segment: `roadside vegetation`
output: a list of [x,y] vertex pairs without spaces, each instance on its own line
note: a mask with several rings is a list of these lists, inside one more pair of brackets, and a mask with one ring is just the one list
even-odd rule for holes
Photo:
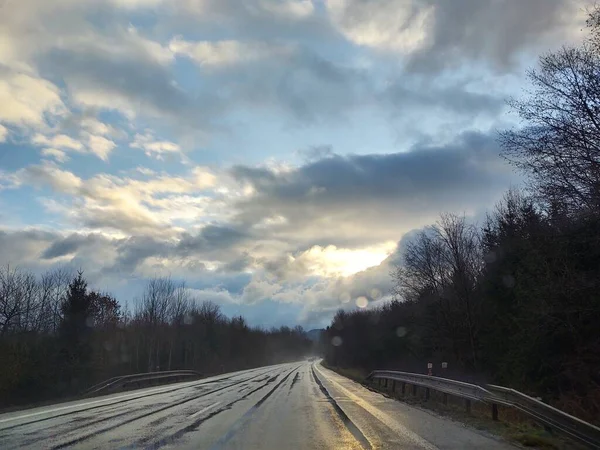
[[284,327],[268,330],[249,327],[243,317],[226,318],[215,303],[195,301],[185,285],[166,278],[151,279],[130,312],[112,296],[89,289],[82,271],[75,274],[63,269],[55,270],[38,277],[29,272],[7,266],[0,269],[0,405],[5,407],[76,395],[92,385],[114,376],[164,370],[191,369],[207,375],[245,369],[299,359],[311,351],[312,344],[302,329]]
[[[589,37],[580,47],[563,49],[540,57],[539,67],[528,73],[532,89],[522,98],[508,102],[521,119],[520,127],[499,134],[504,157],[522,173],[527,182],[525,190],[511,189],[492,210],[484,223],[476,225],[460,215],[443,214],[437,223],[419,232],[406,248],[402,262],[393,273],[395,301],[378,307],[348,312],[340,310],[322,337],[326,363],[331,366],[366,370],[387,368],[427,373],[427,362],[433,363],[433,374],[469,381],[502,384],[539,397],[561,409],[590,422],[600,425],[600,226],[600,9],[591,10],[588,22]],[[441,362],[448,362],[448,368],[442,371]]]

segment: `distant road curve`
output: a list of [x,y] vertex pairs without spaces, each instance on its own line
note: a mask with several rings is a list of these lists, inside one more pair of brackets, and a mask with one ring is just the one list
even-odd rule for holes
[[314,363],[303,361],[231,373],[197,381],[181,383],[9,413],[0,415],[0,449],[52,449],[67,448],[98,449],[116,448],[247,449],[500,449],[515,448],[505,442],[427,412],[387,398]]

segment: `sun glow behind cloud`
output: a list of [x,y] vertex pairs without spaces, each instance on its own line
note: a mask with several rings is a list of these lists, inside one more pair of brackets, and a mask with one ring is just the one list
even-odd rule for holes
[[391,241],[379,245],[358,249],[352,249],[338,248],[334,245],[330,245],[325,247],[318,246],[314,246],[309,250],[301,255],[299,259],[303,260],[309,272],[314,275],[326,277],[337,276],[348,277],[372,267],[377,266],[389,256],[392,254],[396,247],[396,242]]

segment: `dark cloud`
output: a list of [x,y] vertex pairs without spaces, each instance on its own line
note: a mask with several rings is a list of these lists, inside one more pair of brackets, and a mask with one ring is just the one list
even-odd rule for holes
[[100,235],[91,234],[91,235],[72,234],[63,239],[59,238],[57,239],[53,236],[55,239],[49,247],[42,253],[42,258],[47,259],[52,259],[75,253],[83,247],[92,245],[98,243],[106,243],[106,239]]
[[505,108],[505,99],[497,95],[469,92],[465,86],[458,85],[442,88],[432,88],[426,79],[409,87],[406,80],[398,79],[387,88],[380,96],[381,102],[390,103],[399,113],[417,109],[424,110],[429,114],[436,112],[447,112],[451,114],[462,114],[466,116],[474,116],[482,114],[498,115]]
[[220,272],[225,273],[234,273],[241,272],[250,267],[254,264],[255,260],[249,253],[245,252],[241,257],[233,260],[224,264],[222,268],[219,269]]
[[320,6],[318,2],[311,2],[316,14],[311,13],[310,2],[304,2],[304,13],[300,10],[293,11],[284,7],[295,2],[283,2],[279,0],[246,0],[242,3],[238,0],[183,0],[178,2],[167,3],[167,10],[172,14],[165,20],[168,25],[175,23],[178,28],[196,32],[200,23],[204,34],[209,35],[222,35],[224,29],[229,31],[229,35],[234,38],[242,37],[268,40],[273,39],[278,40],[285,39],[309,41],[315,44],[326,45],[332,40],[340,38],[331,26],[326,16],[319,14]]
[[286,113],[286,117],[302,123],[311,123],[327,120],[339,121],[345,119],[348,111],[372,103],[375,93],[367,72],[343,65],[334,59],[325,58],[307,47],[292,46],[289,54],[272,56],[272,58],[244,67],[244,83],[239,83],[239,72],[235,70],[228,74],[220,73],[211,80],[219,84],[220,91],[227,92],[227,101],[234,104]]
[[493,199],[509,184],[512,174],[499,157],[499,148],[494,135],[468,132],[461,135],[453,142],[439,146],[421,144],[404,153],[339,156],[335,155],[308,163],[290,172],[279,173],[269,169],[238,166],[232,169],[232,175],[242,182],[251,184],[257,192],[255,196],[237,203],[238,221],[248,224],[256,223],[263,218],[278,215],[287,218],[287,225],[278,229],[279,237],[295,231],[297,238],[308,232],[307,242],[312,243],[325,238],[331,244],[348,244],[352,240],[357,245],[365,245],[391,238],[399,233],[398,227],[426,217],[434,217],[443,211],[465,210],[474,204],[484,204]]
[[152,237],[144,236],[133,236],[133,237],[122,239],[116,242],[116,250],[118,255],[114,264],[107,268],[108,272],[130,274],[134,272],[140,263],[150,257],[163,257],[174,256],[169,244]]
[[408,152],[384,154],[352,155],[347,156],[335,155],[311,162],[291,172],[277,173],[266,168],[253,168],[245,166],[236,166],[230,171],[238,180],[251,183],[258,191],[258,200],[279,200],[284,202],[306,200],[310,203],[355,203],[367,200],[393,199],[411,199],[415,194],[424,195],[452,191],[465,191],[476,185],[485,185],[507,174],[498,156],[500,150],[495,136],[474,132],[465,132],[453,142],[440,146],[416,144]]
[[187,233],[183,235],[177,246],[177,250],[184,254],[200,254],[215,251],[223,251],[251,238],[251,235],[245,230],[228,226],[210,225],[206,225],[197,235],[192,235]]
[[[116,100],[114,107],[129,107],[135,112],[143,111],[151,116],[158,116],[198,126],[208,125],[210,117],[206,112],[209,108],[214,114],[219,108],[218,99],[207,92],[197,93],[186,92],[175,85],[171,69],[148,58],[132,58],[126,54],[121,56],[99,50],[84,48],[80,50],[54,50],[45,56],[41,66],[46,72],[66,81],[67,86],[73,94],[84,92],[100,96],[114,96]],[[126,105],[119,105],[120,98],[125,101]],[[113,45],[120,45],[117,40]]]
[[308,161],[312,161],[321,159],[332,156],[334,155],[333,148],[331,145],[316,145],[310,147],[306,149],[302,149],[297,152],[302,158]]
[[565,26],[577,26],[574,19],[587,1],[575,0],[528,0],[524,1],[504,0],[454,0],[450,2],[441,0],[420,0],[421,8],[434,7],[434,12],[431,22],[433,27],[430,33],[431,44],[413,55],[409,64],[411,69],[419,71],[433,71],[448,67],[457,66],[466,59],[478,60],[491,63],[497,67],[505,68],[514,62],[518,53],[525,48],[536,48],[543,45],[544,51],[550,42],[555,45],[565,38],[561,35]]
[[8,231],[0,230],[0,263],[5,264],[18,264],[38,258],[41,252],[56,239],[57,235],[51,232],[32,229],[34,230]]

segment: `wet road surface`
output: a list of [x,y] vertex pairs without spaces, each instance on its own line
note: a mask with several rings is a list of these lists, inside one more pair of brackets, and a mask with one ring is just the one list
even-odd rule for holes
[[37,450],[67,448],[92,449],[138,449],[393,449],[505,449],[514,447],[498,439],[427,412],[387,398],[314,363],[298,362],[243,371],[191,382],[181,383],[10,413],[0,415],[0,449],[32,448]]

